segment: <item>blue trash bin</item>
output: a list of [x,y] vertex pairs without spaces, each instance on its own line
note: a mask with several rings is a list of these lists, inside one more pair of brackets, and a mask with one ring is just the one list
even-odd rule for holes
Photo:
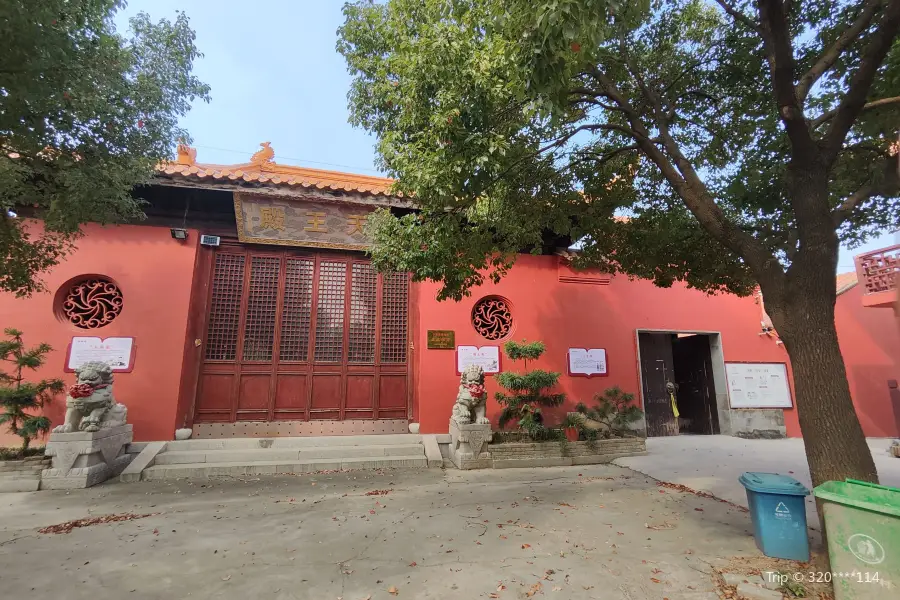
[[810,559],[805,502],[805,497],[811,493],[799,482],[791,477],[771,473],[744,472],[738,481],[745,487],[757,546],[767,556],[806,562]]

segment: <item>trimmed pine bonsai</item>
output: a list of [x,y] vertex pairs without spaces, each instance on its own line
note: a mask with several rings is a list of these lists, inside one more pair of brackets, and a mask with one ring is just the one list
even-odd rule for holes
[[596,403],[595,407],[589,408],[583,403],[578,403],[575,410],[587,419],[600,423],[605,427],[608,434],[622,437],[630,431],[630,425],[643,417],[643,411],[633,403],[635,395],[623,391],[617,385],[606,389],[602,394],[597,394],[594,399]]
[[3,330],[8,339],[0,340],[0,359],[12,364],[11,374],[0,371],[0,419],[0,425],[6,425],[9,432],[22,438],[21,457],[26,454],[32,441],[50,430],[50,420],[39,412],[51,400],[53,394],[63,391],[64,383],[58,379],[44,380],[34,383],[24,381],[23,371],[27,369],[36,370],[45,362],[45,357],[52,349],[46,342],[29,349],[25,348],[22,338],[22,332],[11,328]]
[[513,361],[523,360],[525,372],[521,374],[515,372],[505,371],[496,376],[497,383],[507,392],[497,392],[494,397],[502,407],[499,419],[499,427],[504,428],[513,420],[518,428],[533,438],[539,437],[546,431],[543,422],[542,408],[560,406],[565,399],[565,394],[552,394],[547,391],[556,385],[561,373],[539,370],[528,371],[527,361],[538,359],[545,351],[545,344],[539,341],[519,343],[511,341],[504,344],[504,351],[509,359]]

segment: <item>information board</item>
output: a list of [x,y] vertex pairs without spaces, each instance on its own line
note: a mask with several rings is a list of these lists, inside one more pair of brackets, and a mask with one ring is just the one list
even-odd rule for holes
[[130,372],[133,367],[135,346],[133,337],[111,337],[104,339],[97,337],[76,337],[72,338],[68,348],[65,371],[72,372],[85,363],[98,361],[108,363],[114,372]]
[[461,374],[467,366],[474,365],[481,366],[486,375],[496,374],[500,372],[500,350],[499,346],[484,346],[480,347],[472,346],[458,346],[456,354],[457,364],[457,374]]
[[788,379],[786,365],[782,363],[726,363],[726,372],[730,403],[731,408],[789,408],[793,406]]
[[597,376],[604,376],[608,375],[606,350],[601,348],[593,348],[589,349],[581,348],[570,348],[568,351],[568,374],[571,376],[582,376],[586,377]]

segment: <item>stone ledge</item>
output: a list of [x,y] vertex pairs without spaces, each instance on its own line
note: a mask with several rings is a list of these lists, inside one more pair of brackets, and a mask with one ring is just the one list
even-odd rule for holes
[[153,465],[157,455],[166,448],[167,442],[150,442],[144,444],[143,449],[133,459],[120,476],[120,481],[125,482],[133,482],[140,481],[143,470]]
[[0,479],[0,493],[31,492],[38,490],[42,481],[38,478],[28,478],[26,479]]

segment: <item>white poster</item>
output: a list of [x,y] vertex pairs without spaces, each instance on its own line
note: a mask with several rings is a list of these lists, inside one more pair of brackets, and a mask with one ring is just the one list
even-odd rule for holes
[[581,375],[585,376],[600,375],[607,375],[607,369],[606,350],[601,348],[583,349],[585,348],[570,348],[568,351],[568,366],[570,375]]
[[96,361],[106,362],[116,371],[131,371],[131,366],[134,337],[112,337],[104,339],[97,337],[73,337],[66,366],[67,371],[73,371],[84,363]]
[[784,363],[726,363],[726,374],[731,408],[792,408],[792,401],[786,367]]
[[495,374],[500,372],[500,350],[499,346],[485,346],[481,347],[471,346],[457,346],[457,372],[462,373],[469,365],[477,365],[483,368],[485,374]]

